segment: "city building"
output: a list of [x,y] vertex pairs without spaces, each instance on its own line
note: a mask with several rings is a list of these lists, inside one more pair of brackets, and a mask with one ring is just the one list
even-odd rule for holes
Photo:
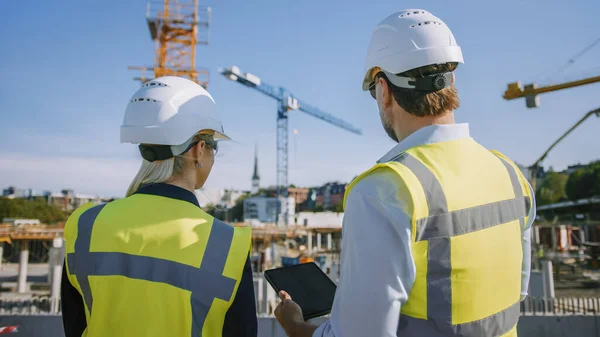
[[40,193],[32,189],[22,189],[11,186],[3,190],[2,196],[9,199],[22,198],[30,199],[36,197],[47,197],[52,193],[49,191],[44,191]]
[[73,190],[65,189],[58,193],[51,193],[48,197],[47,195],[48,204],[57,206],[65,211],[70,212],[89,202],[99,204],[108,201],[96,195],[84,194],[79,194],[74,192]]
[[238,199],[243,196],[247,194],[247,191],[228,189],[207,188],[203,188],[194,192],[201,208],[205,208],[209,206],[216,206],[224,209],[228,209],[233,207]]
[[[275,223],[279,220],[283,220],[283,212],[282,205],[284,200],[275,197],[253,196],[244,200],[243,205],[244,222],[253,222],[258,221],[262,223]],[[293,198],[289,197],[288,196],[286,204],[288,208],[288,223],[293,223],[295,214],[295,202]]]
[[336,182],[332,182],[328,183],[317,189],[316,194],[316,206],[321,206],[325,209],[329,209],[333,208],[337,205],[342,203],[347,185],[348,184]]
[[3,196],[10,199],[21,198],[30,200],[37,199],[44,199],[48,205],[53,205],[60,208],[65,211],[70,212],[87,203],[91,202],[98,204],[109,201],[109,198],[105,198],[95,195],[75,193],[73,190],[66,189],[59,192],[54,192],[46,191],[39,193],[31,189],[21,189],[13,187],[9,187],[3,190]]
[[250,197],[244,200],[243,215],[244,213],[244,221],[258,220],[258,221],[266,223],[272,223],[276,222],[278,213],[280,209],[280,201],[276,198],[257,196],[253,196],[255,197]]
[[580,164],[576,164],[574,165],[570,165],[561,173],[565,173],[569,175],[578,170],[584,168],[588,166],[589,165]]
[[296,208],[295,211],[298,212],[302,210],[309,209],[306,207],[309,196],[310,189],[306,188],[301,188],[291,187],[289,188],[288,189],[288,196],[294,199]]
[[32,225],[37,225],[41,224],[41,223],[39,219],[33,219],[13,218],[4,218],[1,223],[10,224],[17,227],[21,226]]
[[529,168],[520,164],[516,163],[517,167],[519,168],[526,179],[531,183],[532,175],[531,177],[532,172]]
[[296,225],[303,226],[309,228],[341,228],[343,220],[344,213],[330,212],[301,212],[296,215]]
[[298,212],[309,210],[312,210],[316,207],[317,195],[318,188],[310,188],[308,192],[308,194],[307,198],[304,203],[300,204],[298,207]]

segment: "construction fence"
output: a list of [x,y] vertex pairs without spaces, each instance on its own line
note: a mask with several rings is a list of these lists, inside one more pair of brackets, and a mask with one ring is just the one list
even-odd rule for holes
[[600,298],[537,298],[529,297],[521,302],[521,311],[522,315],[530,315],[534,316],[539,315],[584,315],[600,316]]
[[[521,302],[521,312],[522,316],[545,316],[549,315],[560,316],[570,315],[583,316],[600,316],[600,298],[551,298],[547,299],[530,297]],[[60,298],[54,298],[47,296],[34,296],[29,298],[6,298],[0,299],[0,315],[61,315]],[[278,302],[276,300],[272,301],[260,300],[257,295],[257,310],[260,317],[269,317],[273,315],[273,311]],[[264,293],[260,290],[256,295]]]

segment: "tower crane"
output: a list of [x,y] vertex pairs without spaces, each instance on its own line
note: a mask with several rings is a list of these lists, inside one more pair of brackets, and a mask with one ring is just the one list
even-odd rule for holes
[[[156,42],[154,66],[145,67],[130,66],[129,69],[142,70],[142,76],[133,78],[144,83],[149,80],[163,76],[178,76],[188,78],[206,88],[208,84],[209,71],[205,69],[196,67],[196,45],[207,45],[209,41],[209,30],[211,11],[211,7],[199,7],[198,0],[152,0],[147,3],[146,18],[151,39]],[[155,77],[147,77],[144,71],[153,71]]]
[[283,214],[283,224],[288,225],[288,209],[287,205],[288,187],[288,112],[292,110],[299,110],[305,113],[358,135],[362,134],[361,130],[342,120],[330,114],[326,113],[311,105],[297,98],[284,88],[273,86],[264,82],[256,75],[249,73],[242,73],[237,66],[232,66],[218,71],[230,80],[234,81],[256,90],[276,100],[278,104],[277,117],[277,197],[282,200]]
[[[539,94],[561,90],[580,86],[600,82],[600,75],[590,77],[558,84],[539,87],[534,83],[526,85],[523,89],[520,82],[509,83],[507,89],[505,92],[503,98],[509,100],[525,97],[527,108],[539,107]],[[565,66],[560,69],[561,72],[572,65],[581,57],[590,51],[591,49],[600,44],[600,37],[568,60]]]
[[595,77],[586,78],[574,81],[547,86],[537,87],[536,83],[525,85],[524,89],[523,89],[520,82],[510,83],[505,92],[503,98],[509,100],[525,97],[527,108],[539,107],[539,94],[561,90],[584,85],[593,83],[600,82],[600,76],[593,76]]

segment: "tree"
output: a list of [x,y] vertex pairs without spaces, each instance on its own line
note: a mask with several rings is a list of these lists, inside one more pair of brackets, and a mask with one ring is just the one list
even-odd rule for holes
[[536,197],[537,205],[542,205],[556,203],[566,199],[566,186],[568,178],[566,174],[559,173],[557,172],[549,171],[545,176],[538,188],[536,193]]
[[244,200],[248,198],[249,196],[248,194],[244,194],[237,199],[234,206],[229,210],[230,215],[230,219],[233,221],[243,221],[243,208]]
[[596,196],[600,196],[600,161],[595,161],[583,168],[579,169],[571,174],[566,185],[566,192],[569,199],[574,200],[589,198]]
[[276,197],[276,190],[272,188],[262,188],[258,191],[257,195],[268,197]]
[[212,216],[215,216],[216,208],[214,204],[209,204],[205,206],[204,209],[205,212]]
[[47,224],[51,224],[59,222],[64,222],[68,218],[69,214],[58,207],[54,205],[48,205],[45,199],[41,198],[30,200],[19,198],[16,199],[0,198],[0,221],[5,218],[15,218],[38,219],[43,223]]

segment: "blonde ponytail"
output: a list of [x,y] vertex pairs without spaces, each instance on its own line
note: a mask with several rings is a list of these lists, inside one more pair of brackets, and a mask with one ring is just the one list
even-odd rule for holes
[[[186,164],[188,164],[185,157],[179,155],[166,160],[160,160],[152,162],[149,162],[143,159],[141,167],[127,190],[126,197],[128,197],[135,193],[141,186],[154,183],[165,183],[171,181],[173,177],[180,176],[184,171]],[[214,142],[212,135],[198,133],[193,137],[192,141],[204,140],[206,142]]]
[[178,176],[182,173],[186,163],[184,158],[178,156],[176,157],[165,160],[150,162],[143,160],[139,170],[129,187],[126,194],[127,197],[135,193],[143,185],[155,183],[162,183],[170,181],[174,176]]

